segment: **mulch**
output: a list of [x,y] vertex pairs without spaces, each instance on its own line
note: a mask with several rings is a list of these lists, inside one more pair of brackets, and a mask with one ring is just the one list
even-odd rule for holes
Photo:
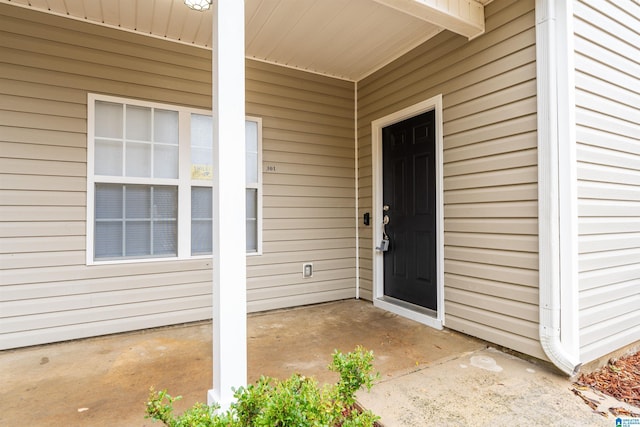
[[[598,406],[598,402],[583,395],[579,390],[589,388],[613,397],[618,400],[625,402],[639,409],[638,411],[629,411],[628,409],[612,407],[608,410],[615,416],[640,417],[640,357],[640,352],[622,358],[609,360],[608,364],[598,370],[588,374],[581,374],[574,386],[573,392],[584,400],[592,409],[596,410]],[[600,412],[601,414],[606,416],[606,413]]]

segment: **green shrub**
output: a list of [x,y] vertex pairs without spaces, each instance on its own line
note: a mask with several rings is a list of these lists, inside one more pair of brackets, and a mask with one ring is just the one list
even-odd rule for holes
[[218,413],[219,405],[206,405],[198,403],[178,417],[173,414],[173,402],[181,398],[169,396],[165,390],[157,392],[152,388],[146,407],[146,418],[162,422],[169,427],[331,427],[371,427],[380,418],[369,411],[358,410],[355,405],[355,393],[363,387],[369,391],[379,374],[371,374],[373,357],[373,352],[358,346],[355,351],[345,354],[335,351],[329,369],[338,373],[340,378],[336,384],[320,388],[315,379],[295,374],[283,382],[267,377],[262,377],[254,384],[234,390],[235,401],[227,412]]

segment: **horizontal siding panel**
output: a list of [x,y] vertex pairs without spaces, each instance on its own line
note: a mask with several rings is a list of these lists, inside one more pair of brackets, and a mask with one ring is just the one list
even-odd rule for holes
[[452,260],[445,259],[444,274],[454,274],[507,283],[512,283],[518,285],[534,287],[538,288],[538,274],[537,270],[531,270],[495,265]]
[[595,252],[623,249],[636,248],[640,248],[640,233],[626,233],[622,234],[605,234],[585,236],[581,236],[579,239],[579,254],[585,254]]
[[501,138],[505,138],[513,135],[527,133],[535,132],[537,128],[537,123],[535,115],[527,115],[507,121],[502,121],[489,125],[452,135],[445,134],[446,141],[445,148],[453,148]]
[[587,146],[602,147],[617,151],[640,155],[640,148],[638,145],[639,138],[635,135],[629,136],[614,134],[601,130],[587,127],[588,126],[576,126],[576,136],[579,143],[578,147]]
[[17,330],[25,331],[42,328],[44,324],[48,327],[58,327],[86,322],[87,317],[93,322],[97,322],[120,318],[134,317],[157,314],[172,311],[187,310],[211,306],[211,295],[197,295],[184,298],[162,299],[129,304],[120,304],[111,306],[81,309],[79,310],[44,313],[35,315],[5,318],[0,324],[0,333],[10,333]]
[[537,200],[537,184],[523,184],[521,185],[515,185],[499,187],[452,190],[445,192],[444,201],[445,205],[452,204],[477,203],[497,202]]
[[498,266],[503,266],[536,270],[538,267],[538,258],[537,253],[519,252],[515,251],[497,250],[481,248],[473,248],[449,246],[447,245],[444,250],[445,258],[451,260],[463,261]]
[[[293,274],[302,275],[303,268],[303,263],[297,262],[283,262],[279,263],[273,263],[250,266],[248,274],[250,278],[255,279],[254,282],[258,287],[262,282],[256,279],[265,276],[273,276],[279,274]],[[316,273],[323,273],[331,271],[333,275],[338,270],[343,270],[343,277],[353,277],[354,270],[348,270],[353,267],[355,263],[355,258],[345,258],[338,259],[321,260],[313,262],[314,277],[306,278],[305,282],[314,281]],[[349,272],[349,276],[345,276],[345,272]]]
[[4,142],[0,142],[0,151],[4,157],[11,158],[35,160],[58,161],[77,162],[81,163],[86,161],[86,148],[76,148],[35,144],[31,144]]
[[86,192],[39,191],[0,190],[0,198],[5,206],[20,206],[24,207],[31,206],[81,206],[85,206],[86,200]]
[[87,145],[87,136],[86,131],[81,133],[65,131],[61,131],[48,129],[41,129],[13,126],[15,123],[10,123],[6,126],[0,126],[0,140],[10,142],[22,142],[28,144],[42,144],[44,140],[47,145],[66,147],[85,148]]
[[[547,361],[547,359],[534,332],[538,331],[538,325],[504,316],[494,313],[474,309],[470,307],[457,307],[452,304],[446,306],[447,316],[445,320],[447,327],[512,349]],[[518,333],[502,330],[507,324],[514,330],[522,333]],[[482,320],[473,322],[466,320],[468,318],[477,318]]]
[[515,201],[513,202],[489,203],[463,204],[453,205],[445,205],[444,210],[444,214],[446,218],[510,218],[524,217],[537,218],[537,202],[521,201]]
[[473,115],[466,116],[459,119],[453,119],[447,116],[447,112],[443,112],[444,121],[443,128],[444,135],[450,135],[475,129],[495,123],[499,121],[505,121],[514,118],[534,114],[536,110],[536,97],[531,97],[526,99],[520,100],[491,109],[486,108],[486,107]]
[[468,292],[474,294],[481,294],[493,296],[498,295],[502,298],[509,300],[521,301],[523,303],[534,305],[538,304],[539,300],[538,289],[526,286],[520,286],[508,283],[503,283],[492,280],[488,280],[447,273],[445,276],[445,284],[448,289],[456,289]]
[[19,253],[24,253],[66,251],[77,251],[85,249],[86,239],[82,236],[56,236],[52,237],[26,237],[0,238],[0,254]]
[[[445,121],[450,122],[468,116],[476,114],[480,111],[486,111],[518,101],[528,97],[535,97],[536,93],[536,83],[534,79],[523,81],[521,75],[514,79],[514,85],[506,87],[504,80],[507,76],[501,75],[503,81],[498,84],[495,92],[491,92],[486,95],[478,97],[478,89],[476,88],[472,91],[467,88],[467,92],[475,96],[472,100],[468,99],[460,99],[460,94],[458,94],[458,104],[453,106],[445,105],[443,115]],[[449,103],[454,102],[451,98],[455,95],[451,94],[447,99]],[[497,112],[502,110],[494,110],[493,115]]]
[[443,157],[444,163],[448,164],[453,162],[488,156],[530,149],[535,149],[537,145],[535,134],[531,133],[523,133],[525,134],[511,135],[506,137],[474,144],[451,148],[444,150]]
[[579,258],[579,271],[583,272],[600,269],[614,267],[636,264],[640,258],[640,244],[634,242],[629,249],[611,250],[600,252],[595,252],[587,254],[582,254]]
[[580,215],[587,217],[591,216],[598,217],[604,217],[608,216],[613,217],[640,217],[640,202],[635,202],[629,201],[623,202],[619,201],[599,200],[590,199],[584,200],[585,199],[579,201],[579,209]]
[[329,208],[325,207],[321,208],[286,208],[264,207],[263,212],[265,218],[275,219],[282,218],[347,218],[345,217],[353,218],[355,213],[353,209],[347,208]]
[[80,162],[54,161],[25,159],[5,158],[0,158],[0,169],[6,174],[33,174],[37,171],[40,174],[48,176],[58,176],[81,177],[86,176],[86,161]]
[[635,233],[640,232],[640,221],[632,217],[628,218],[623,217],[619,218],[611,217],[579,217],[579,233],[582,235],[603,234],[612,233]]
[[465,233],[457,232],[446,232],[445,237],[445,245],[472,248],[476,248],[499,249],[507,251],[517,251],[537,253],[538,247],[538,240],[536,235],[520,235],[516,234],[500,235],[495,235],[479,232],[469,232]]
[[[601,355],[609,353],[613,347],[602,348],[602,344],[608,341],[622,341],[628,344],[636,341],[640,339],[640,310],[633,310],[622,315],[592,325],[581,330],[581,347],[584,349],[592,345],[600,348],[593,348],[590,354],[597,354]],[[636,307],[640,304],[640,296],[634,300],[637,302]],[[616,331],[616,333],[611,332]]]
[[26,94],[21,94],[20,96],[0,94],[0,110],[10,111],[16,113],[27,113],[44,115],[56,117],[62,116],[70,118],[86,119],[86,107],[81,103],[62,102],[58,100],[50,100],[39,98],[36,103],[34,99],[26,97]]
[[35,299],[31,298],[26,300],[14,301],[8,303],[0,302],[0,317],[5,318],[20,316],[37,315],[47,313],[55,313],[63,311],[80,310],[87,307],[94,308],[126,304],[142,303],[157,299],[158,300],[191,297],[195,295],[211,295],[212,287],[211,282],[202,282],[198,283],[182,284],[178,286],[152,287],[140,289],[130,289],[125,291],[99,292],[93,292],[89,294],[68,295]]
[[340,239],[335,238],[331,239],[306,240],[294,241],[279,241],[269,242],[269,244],[265,246],[264,253],[292,252],[295,251],[306,251],[330,249],[351,248],[355,249],[355,240],[350,238],[348,239]]
[[640,282],[640,271],[638,271],[637,263],[633,265],[628,265],[606,268],[579,273],[580,291],[586,291],[590,289],[634,280]]
[[296,229],[283,231],[281,230],[267,230],[263,231],[263,239],[270,242],[279,241],[308,240],[338,238],[355,238],[355,229],[352,227],[348,228],[311,229]]
[[45,209],[37,206],[4,206],[0,208],[0,221],[81,221],[86,219],[86,209],[82,206],[49,206]]
[[321,156],[323,155],[309,155],[306,153],[297,154],[299,153],[273,151],[269,150],[270,151],[263,151],[263,162],[274,162],[286,164],[308,165],[315,166],[323,166],[331,165],[332,167],[339,168],[353,169],[354,162],[352,157],[348,158],[338,157],[331,155]]
[[247,293],[250,297],[251,301],[257,301],[265,299],[282,298],[335,291],[345,290],[352,291],[355,289],[355,283],[353,279],[339,280],[333,280],[327,281],[317,281],[310,283],[295,283],[290,285],[282,284],[273,289],[269,288],[248,288]]
[[640,192],[637,187],[630,185],[624,185],[608,183],[596,182],[591,181],[587,182],[582,181],[578,183],[578,197],[584,199],[597,199],[606,195],[607,200],[624,201],[640,201]]
[[523,150],[515,152],[502,154],[455,162],[451,162],[443,166],[443,174],[445,178],[452,176],[482,172],[519,168],[521,167],[534,166],[537,164],[537,150]]
[[353,199],[356,191],[352,188],[335,188],[306,186],[284,185],[263,185],[262,192],[264,197],[275,196],[302,197],[306,196],[321,197],[344,198]]
[[0,294],[3,301],[7,301],[31,299],[45,299],[55,297],[83,295],[89,295],[93,293],[114,292],[125,293],[130,290],[151,288],[155,287],[176,286],[183,284],[206,282],[211,286],[212,274],[211,268],[170,272],[164,272],[123,276],[74,279],[61,281],[41,282],[0,286]]
[[0,349],[4,349],[50,343],[53,336],[60,341],[91,337],[100,335],[131,331],[182,323],[211,319],[213,309],[209,306],[183,310],[178,307],[176,311],[170,311],[134,317],[117,318],[99,322],[74,324],[58,327],[35,329],[0,335]]
[[538,230],[537,218],[489,218],[485,219],[471,218],[445,218],[444,224],[445,234],[445,243],[448,232],[488,233],[502,235],[515,234],[537,236]]
[[14,175],[0,174],[1,188],[5,189],[18,190],[49,191],[69,191],[86,192],[86,177],[80,177],[53,176],[37,175]]
[[[596,164],[608,166],[614,166],[621,169],[628,169],[630,174],[634,172],[640,175],[640,152],[636,155],[626,152],[620,152],[611,150],[607,148],[582,145],[582,144],[578,146],[577,155],[577,160],[580,162]],[[640,128],[640,121],[637,126]]]
[[593,288],[580,293],[579,304],[580,310],[586,309],[595,306],[606,304],[611,301],[628,298],[632,299],[637,297],[639,292],[637,279],[614,284],[616,285],[606,286],[599,288]]
[[614,335],[606,335],[601,339],[582,346],[580,350],[580,354],[581,360],[594,360],[608,353],[603,353],[604,349],[619,349],[636,342],[640,339],[638,332],[638,324],[634,324],[630,325],[621,325],[621,327],[630,326]]
[[355,200],[348,198],[322,197],[306,197],[272,196],[265,199],[263,205],[266,208],[317,208],[322,208],[328,206],[332,206],[336,208],[355,208]]
[[580,315],[580,324],[582,328],[587,328],[592,325],[601,323],[615,317],[623,316],[626,314],[636,312],[640,304],[640,291],[634,295],[624,298],[620,298],[587,308],[581,310]]
[[537,183],[537,167],[530,166],[521,168],[496,171],[491,171],[444,178],[444,183],[445,197],[448,190],[467,189],[502,186],[509,185],[533,183]]
[[59,266],[69,266],[76,265],[80,266],[84,265],[86,258],[86,254],[84,250],[79,251],[51,252],[12,253],[0,255],[0,270],[32,268]]
[[640,173],[610,166],[604,166],[600,165],[579,163],[577,173],[579,180],[586,181],[597,181],[601,182],[636,186],[640,186]]
[[52,223],[50,222],[4,222],[0,221],[0,238],[13,237],[41,237],[64,236],[84,236],[86,231],[86,221],[61,221]]
[[302,305],[315,304],[332,301],[336,301],[346,299],[350,299],[355,297],[355,289],[341,289],[320,293],[297,295],[274,299],[268,299],[253,301],[249,301],[247,305],[247,309],[249,313],[298,306]]
[[[636,123],[626,121],[616,117],[608,115],[607,113],[599,110],[591,110],[578,106],[576,109],[576,123],[581,126],[590,127],[598,129],[606,129],[613,134],[632,138],[636,136],[638,127]],[[588,106],[594,108],[599,108],[596,106]]]
[[263,178],[263,185],[296,185],[307,186],[330,187],[334,186],[340,188],[353,188],[354,184],[353,178],[347,179],[344,177],[336,177],[314,176],[305,175],[302,171],[305,168],[299,168],[300,175],[286,175],[282,173],[264,173]]
[[[23,269],[7,271],[0,276],[0,283],[7,284],[49,283],[73,280],[89,280],[101,278],[120,278],[132,276],[181,272],[204,269],[211,269],[212,259],[194,259],[187,261],[174,261],[127,263],[115,264],[115,269],[113,264],[94,265],[90,267],[82,268],[75,266],[60,266],[37,269]],[[46,277],[46,282],[43,282],[43,277]]]
[[345,217],[343,218],[265,218],[263,222],[263,230],[284,230],[313,229],[340,228],[351,227],[354,221],[353,216],[349,218]]
[[[507,316],[528,321],[533,323],[537,323],[539,315],[537,304],[528,304],[512,300],[508,300],[503,298],[484,294],[480,294],[463,290],[452,288],[447,288],[445,292],[445,299],[452,305],[456,306],[461,305],[474,307],[474,309],[490,312],[495,312]],[[535,332],[531,337],[536,338]]]

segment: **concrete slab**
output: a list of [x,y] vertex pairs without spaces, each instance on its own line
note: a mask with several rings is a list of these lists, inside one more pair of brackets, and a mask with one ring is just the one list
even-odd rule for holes
[[405,375],[381,381],[368,393],[359,393],[358,398],[363,405],[381,416],[385,426],[501,426],[615,426],[615,416],[605,417],[592,411],[588,406],[573,394],[571,381],[545,366],[532,363],[492,348],[486,348],[410,372]]
[[[375,368],[383,377],[369,395],[362,393],[363,404],[382,416],[386,426],[487,425],[497,422],[512,425],[612,425],[612,421],[593,414],[588,406],[571,393],[568,380],[522,360],[486,349],[485,343],[451,331],[439,331],[375,308],[368,302],[350,300],[251,315],[248,320],[248,339],[249,379],[252,383],[262,374],[284,379],[295,372],[318,378],[319,382],[333,382],[337,377],[326,369],[335,348],[347,353],[359,344],[375,352]],[[177,413],[199,401],[206,401],[206,394],[212,383],[211,324],[203,323],[163,328],[0,352],[0,426],[158,426],[144,419],[144,406],[150,385],[184,397],[176,407]],[[504,370],[496,373],[478,366],[485,356],[492,358]]]

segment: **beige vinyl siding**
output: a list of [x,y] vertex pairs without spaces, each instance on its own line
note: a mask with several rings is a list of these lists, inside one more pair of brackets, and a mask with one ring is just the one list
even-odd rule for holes
[[[263,252],[262,256],[248,257],[248,311],[258,311],[355,297],[355,200],[353,83],[249,60],[246,73],[247,113],[263,118]],[[313,277],[302,279],[303,263],[313,262]]]
[[[374,120],[439,94],[443,94],[444,162],[444,248],[445,325],[449,327],[537,357],[544,357],[538,338],[538,277],[535,35],[534,2],[496,0],[485,7],[486,33],[472,41],[445,31],[362,81],[358,85],[359,215],[372,210],[371,124]],[[372,228],[360,226],[360,270],[361,296],[372,298]]]
[[[0,4],[0,281],[0,348],[10,348],[211,318],[211,261],[206,259],[85,266],[86,220],[87,93],[96,93],[211,109],[211,51],[6,5]],[[355,244],[354,215],[353,84],[279,67],[247,61],[247,114],[263,118],[264,194],[263,255],[248,257],[249,309],[253,311],[351,297],[355,295]],[[302,262],[314,262],[314,278],[302,280]],[[275,166],[275,171],[267,172],[265,166]]]
[[574,4],[577,166],[578,177],[580,330],[581,360],[590,361],[640,339],[640,216],[640,4],[629,0],[620,2],[601,1],[595,4],[579,1]]

